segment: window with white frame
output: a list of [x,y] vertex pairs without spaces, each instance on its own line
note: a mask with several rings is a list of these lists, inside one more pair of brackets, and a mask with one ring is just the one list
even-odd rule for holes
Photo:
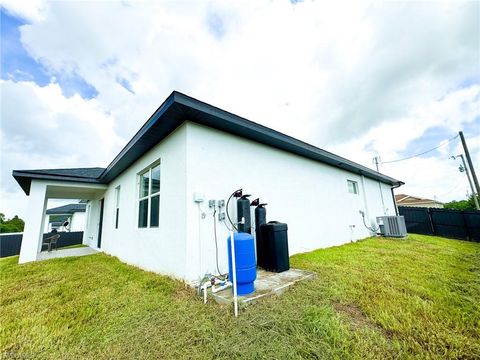
[[358,183],[355,181],[351,180],[347,180],[348,192],[354,194],[358,194],[359,192],[358,187]]
[[119,186],[118,185],[115,189],[115,214],[114,225],[115,229],[118,229],[119,225],[119,214],[120,196],[120,191],[121,187]]
[[159,216],[160,194],[160,163],[158,162],[139,174],[139,195],[138,218],[138,228],[159,227]]

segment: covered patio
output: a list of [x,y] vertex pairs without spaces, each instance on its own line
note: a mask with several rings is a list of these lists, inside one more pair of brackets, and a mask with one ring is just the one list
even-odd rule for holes
[[95,254],[99,252],[99,249],[95,249],[88,246],[72,248],[67,248],[63,249],[53,250],[49,252],[47,251],[43,251],[39,253],[36,260],[39,261],[52,259],[57,258],[61,258],[75,256],[83,256]]
[[[63,257],[88,255],[98,252],[100,246],[103,211],[103,199],[107,186],[102,184],[87,180],[79,179],[81,181],[65,181],[60,175],[57,179],[38,179],[34,177],[16,173],[16,177],[22,187],[29,196],[27,213],[19,259],[19,263]],[[45,222],[48,199],[82,199],[87,200],[87,219],[82,242],[86,246],[82,247],[54,250],[48,252],[42,251],[43,235],[45,231]]]

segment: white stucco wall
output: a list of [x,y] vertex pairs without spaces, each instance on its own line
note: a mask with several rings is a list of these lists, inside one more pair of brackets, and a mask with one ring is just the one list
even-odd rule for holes
[[[35,180],[31,181],[30,194],[28,200],[28,210],[25,219],[25,225],[19,259],[19,263],[35,261],[41,249],[42,237],[47,228],[45,228],[46,209],[49,198],[89,198],[95,196],[95,194],[102,194],[106,190],[107,186],[102,184],[94,184],[70,182],[45,180]],[[85,232],[84,234],[84,244],[85,242]]]
[[43,230],[45,233],[50,232],[51,228],[50,230],[49,217],[51,215],[45,215],[44,224]]
[[[237,188],[248,188],[253,195],[251,199],[258,197],[268,200],[267,211],[267,221],[277,220],[288,224],[289,248],[291,254],[342,244],[350,241],[367,237],[371,234],[363,225],[359,210],[365,211],[368,215],[367,224],[384,214],[378,182],[352,173],[292,154],[193,123],[187,123],[187,253],[188,260],[187,275],[188,280],[196,280],[206,272],[215,272],[215,248],[212,213],[208,206],[208,199],[225,199]],[[217,229],[220,270],[227,271],[227,257],[226,242],[228,232],[224,224],[217,221]],[[395,211],[389,184],[381,184],[387,214],[394,215]],[[359,195],[348,193],[347,179],[358,181]],[[205,202],[199,206],[192,200],[195,192],[205,195]],[[233,200],[231,215],[236,218],[236,204]],[[201,212],[206,212],[206,218],[202,219]]]
[[97,245],[97,241],[99,220],[99,200],[97,197],[96,199],[92,199],[87,202],[86,211],[86,217],[85,228],[83,238],[83,244],[87,245],[96,249]]
[[37,255],[41,248],[44,224],[45,213],[47,205],[47,197],[46,199],[47,186],[47,182],[33,180],[31,183],[27,212],[25,219],[25,224],[19,258],[19,263],[23,263],[37,260]]
[[[101,249],[107,253],[117,256],[122,260],[130,264],[138,266],[144,269],[184,279],[185,271],[186,221],[185,217],[186,209],[186,153],[186,126],[184,125],[177,129],[164,140],[143,156],[118,177],[111,182],[105,195],[102,240]],[[160,160],[160,222],[158,228],[138,228],[138,174],[153,163]],[[99,199],[90,202],[88,208],[89,216],[87,222],[89,242],[96,248],[98,229]],[[119,228],[115,230],[115,189],[120,185]]]
[[70,231],[84,231],[86,221],[86,217],[85,212],[75,212],[72,216],[72,221],[70,229]]
[[[291,254],[337,245],[369,236],[369,232],[363,225],[359,210],[366,211],[368,224],[374,222],[376,216],[385,214],[394,215],[395,210],[389,185],[382,184],[381,189],[385,205],[383,209],[378,182],[343,170],[193,123],[187,122],[177,129],[159,144],[144,155],[106,187],[80,184],[85,187],[99,187],[100,191],[91,196],[87,205],[83,243],[97,248],[100,207],[100,200],[104,197],[104,211],[101,250],[118,257],[123,261],[142,268],[194,282],[198,280],[207,272],[215,273],[214,219],[208,205],[209,199],[226,201],[231,192],[239,188],[249,189],[252,195],[267,201],[267,221],[277,220],[288,224],[289,247]],[[160,159],[160,222],[158,228],[138,228],[138,173]],[[33,181],[31,198],[22,247],[21,261],[34,261],[38,250],[38,235],[43,225],[42,215],[46,206],[46,183]],[[226,226],[216,218],[220,271],[227,271],[226,241],[228,234]],[[120,209],[119,228],[115,230],[115,189],[120,186]],[[349,194],[346,179],[357,181],[360,194]],[[200,204],[194,202],[195,192],[203,194],[205,201]],[[232,218],[236,219],[236,204],[234,199],[230,206]]]
[[[70,217],[71,221],[70,227],[70,231],[74,232],[79,231],[84,231],[86,222],[86,213],[84,212],[76,212],[71,215],[67,215]],[[46,215],[45,218],[44,226],[44,230],[42,230],[46,233],[51,231],[51,227],[50,224],[49,219],[51,215]]]

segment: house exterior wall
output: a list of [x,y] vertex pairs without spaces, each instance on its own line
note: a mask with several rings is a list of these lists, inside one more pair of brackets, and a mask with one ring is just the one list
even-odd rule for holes
[[31,184],[27,212],[25,220],[25,224],[19,258],[19,263],[23,263],[37,260],[37,255],[41,248],[43,232],[45,213],[47,205],[47,200],[46,196],[47,188],[47,183],[41,181],[33,180]]
[[[186,225],[185,221],[186,205],[186,154],[186,126],[182,125],[160,143],[145,154],[124,172],[110,183],[104,197],[104,211],[101,250],[113,255],[118,256],[121,260],[144,269],[183,279],[185,275],[186,249]],[[138,228],[138,213],[139,173],[160,159],[160,222],[158,228]],[[89,202],[87,209],[88,216],[85,243],[96,248],[98,233],[98,222],[100,207],[100,198]],[[115,189],[120,185],[119,222],[119,227],[115,230]]]
[[[364,226],[359,211],[365,211],[367,225],[375,224],[375,216],[396,214],[390,186],[331,166],[194,123],[186,122],[144,155],[108,185],[106,189],[91,197],[87,204],[83,244],[97,248],[101,198],[104,199],[101,249],[127,263],[152,271],[183,279],[194,284],[207,272],[216,273],[214,224],[216,228],[219,266],[221,272],[227,272],[227,226],[216,217],[208,206],[208,200],[226,200],[233,191],[240,188],[247,189],[253,198],[258,197],[267,202],[267,221],[277,220],[288,224],[289,248],[291,254],[342,244],[369,236],[370,232]],[[160,159],[160,222],[158,228],[138,228],[139,173]],[[32,180],[31,222],[27,218],[26,232],[28,240],[25,244],[38,244],[38,234],[44,222],[40,214],[45,213],[46,201],[46,184]],[[115,191],[120,186],[119,227],[115,230]],[[38,248],[22,251],[21,259],[35,260]],[[357,181],[359,194],[349,194],[347,180]],[[234,198],[230,205],[230,216],[236,220],[236,202]],[[194,201],[194,193],[202,194],[205,202],[199,204]],[[380,191],[383,196],[383,206]]]
[[93,248],[97,248],[97,243],[99,220],[99,202],[100,198],[94,198],[96,199],[91,199],[87,202],[86,209],[86,217],[85,228],[83,238],[83,244],[89,246]]
[[71,182],[44,180],[33,179],[31,183],[28,204],[28,210],[25,219],[25,228],[23,234],[22,243],[20,252],[19,263],[23,263],[37,260],[38,254],[41,250],[43,233],[47,230],[45,223],[47,203],[49,198],[63,198],[58,194],[70,194],[72,198],[84,197],[89,196],[93,193],[103,193],[108,186],[97,184],[90,184]]
[[49,216],[51,215],[45,215],[43,231],[46,233],[51,231],[50,223],[49,222]]
[[72,222],[70,227],[70,231],[84,231],[85,227],[86,220],[86,216],[85,212],[74,212],[72,216]]
[[[71,221],[70,227],[70,231],[84,231],[86,222],[86,213],[84,212],[75,212],[72,214],[65,214],[70,217]],[[46,215],[45,218],[44,226],[44,230],[42,230],[46,233],[51,231],[52,230],[50,225],[51,225],[49,221],[51,215]]]
[[[208,206],[208,199],[226,200],[233,191],[240,188],[247,189],[253,195],[251,199],[258,197],[267,202],[267,221],[277,220],[288,224],[289,249],[291,255],[316,249],[343,244],[347,242],[367,237],[372,234],[364,227],[359,210],[365,211],[367,225],[374,223],[375,217],[386,214],[396,215],[390,186],[352,173],[213,129],[193,123],[187,123],[187,179],[186,188],[187,210],[187,256],[189,260],[186,273],[187,280],[196,281],[207,272],[216,273],[215,256],[214,221],[216,222],[219,257],[219,267],[222,272],[227,271],[227,243],[228,231],[224,223],[213,219],[212,211]],[[359,188],[359,194],[348,193],[347,180],[357,181]],[[205,202],[199,204],[193,201],[194,192],[204,195]],[[234,199],[230,205],[230,216],[236,219],[236,204]],[[386,210],[383,209],[380,191],[382,192]]]

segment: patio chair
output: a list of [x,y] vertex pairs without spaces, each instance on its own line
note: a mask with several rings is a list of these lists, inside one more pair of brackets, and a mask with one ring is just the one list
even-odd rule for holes
[[60,237],[60,234],[55,234],[43,240],[42,246],[45,245],[47,246],[47,250],[49,253],[52,249],[53,244],[55,246],[55,250],[57,250],[57,242]]

